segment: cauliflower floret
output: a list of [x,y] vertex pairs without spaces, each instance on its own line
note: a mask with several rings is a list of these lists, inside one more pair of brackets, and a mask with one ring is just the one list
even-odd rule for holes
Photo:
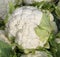
[[7,38],[5,35],[5,31],[1,30],[0,31],[0,41],[2,41],[10,44],[9,40]]
[[[51,13],[48,12],[48,14],[45,13],[45,14],[40,10],[37,9],[37,8],[30,6],[23,6],[23,7],[16,9],[10,18],[8,19],[8,23],[6,25],[6,30],[8,34],[9,37],[13,37],[11,36],[17,37],[15,39],[15,43],[19,44],[18,45],[23,47],[23,49],[37,49],[35,48],[42,46],[40,47],[44,47],[44,46],[48,40],[49,37],[51,32],[53,32],[51,31],[57,32],[57,27],[54,21],[54,19]],[[35,32],[35,30],[36,26],[38,29],[37,28]],[[46,15],[48,16],[45,16]]]
[[35,51],[35,53],[33,55],[32,53],[25,55],[21,55],[21,57],[53,57],[49,52],[43,51]]
[[[24,30],[27,29],[25,28],[23,31],[22,29],[23,32],[19,32],[17,35],[16,39],[15,40],[16,43],[19,43],[17,44],[23,47],[23,49],[35,49],[39,46],[43,46],[44,43],[41,42],[39,38],[35,33],[34,30],[30,30],[32,29],[28,30],[29,29],[28,27],[27,31],[24,32]],[[26,33],[25,34],[25,32],[26,32]],[[23,37],[23,35],[24,35],[24,36]],[[18,40],[19,40],[19,41],[18,42]]]
[[44,1],[47,2],[51,2],[53,0],[23,0],[25,4],[31,4],[35,2],[40,2]]

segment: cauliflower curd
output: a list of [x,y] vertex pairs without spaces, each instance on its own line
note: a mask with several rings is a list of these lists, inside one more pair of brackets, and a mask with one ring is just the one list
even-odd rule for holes
[[[26,30],[24,31],[26,34],[29,34],[28,30],[33,30],[33,28],[40,24],[40,20],[41,20],[42,16],[43,13],[35,8],[35,7],[31,7],[31,6],[24,6],[24,7],[22,7],[15,10],[15,11],[9,19],[8,23],[8,22],[6,27],[7,27],[8,31],[10,35],[15,36],[17,32],[17,31],[21,31],[22,32],[23,30]],[[33,35],[34,32],[31,31]],[[12,25],[12,24],[14,24]],[[31,27],[31,28],[30,27]],[[26,32],[25,31],[26,31]]]
[[[19,44],[18,45],[23,47],[23,49],[37,49],[35,48],[42,46],[40,47],[44,47],[44,46],[46,43],[50,35],[51,31],[57,32],[57,28],[55,22],[52,20],[54,19],[50,13],[48,14],[50,15],[46,14],[48,15],[45,19],[44,14],[41,10],[38,10],[37,8],[30,6],[23,6],[23,7],[16,9],[12,15],[8,20],[8,23],[6,25],[6,30],[9,36],[10,37],[14,36],[15,38],[15,43]],[[44,29],[41,29],[42,28]]]
[[15,6],[15,0],[0,0],[0,17],[4,19],[8,13],[9,9],[9,4],[10,2],[14,4]]

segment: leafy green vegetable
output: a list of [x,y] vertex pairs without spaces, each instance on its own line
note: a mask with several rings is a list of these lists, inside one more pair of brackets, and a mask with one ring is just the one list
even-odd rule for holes
[[11,2],[9,2],[9,13],[12,14],[12,13],[15,9],[15,7],[13,3]]
[[33,3],[33,6],[35,6],[40,9],[47,10],[49,10],[51,13],[53,11],[55,6],[53,2],[47,2],[41,1],[43,2],[37,2]]
[[14,54],[10,45],[4,42],[0,41],[0,57],[13,57]]
[[43,30],[40,30],[38,27],[36,28],[35,29],[36,34],[40,37],[40,41],[43,43],[44,41],[46,43],[49,37],[49,35],[47,31]]
[[57,48],[56,57],[60,57],[60,32],[58,32],[56,36],[55,42],[57,43],[57,47],[56,45]]
[[55,35],[51,35],[49,40],[50,48],[50,52],[52,53],[53,57],[56,57],[57,47],[57,45],[55,41]]
[[8,21],[9,16],[7,14],[4,20],[4,24],[6,24]]
[[[50,45],[50,52],[52,53],[53,57],[60,57],[60,43],[58,43],[60,40],[60,33],[57,33],[57,35],[52,35],[52,37],[49,41]],[[57,41],[57,39],[58,39],[58,40]]]
[[57,44],[57,50],[56,57],[60,57],[60,44]]
[[55,11],[58,19],[60,19],[60,6],[56,6],[55,8],[56,10]]
[[57,5],[56,7],[55,5],[55,12],[57,16],[58,19],[60,19],[60,0]]
[[[50,21],[50,16],[49,16],[49,13],[44,13],[41,22],[35,29],[36,34],[40,37],[40,41],[43,43],[46,44],[47,41],[47,42],[50,36],[50,34],[54,32],[54,28],[56,28],[56,26],[54,26],[53,22]],[[53,27],[55,27],[53,28]],[[53,25],[53,26],[52,26]]]

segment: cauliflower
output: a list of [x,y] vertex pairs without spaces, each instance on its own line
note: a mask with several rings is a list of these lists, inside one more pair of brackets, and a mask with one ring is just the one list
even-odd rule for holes
[[[9,3],[13,4],[13,5],[16,5],[17,2],[15,0],[0,0],[0,16],[2,19],[5,19],[6,15],[9,13]],[[18,0],[17,0],[18,1]],[[20,1],[20,0],[19,1]],[[20,3],[20,2],[19,2]]]
[[51,2],[53,0],[23,0],[25,4],[31,4],[35,2],[40,2],[44,1],[47,2]]
[[21,57],[53,57],[49,52],[43,51],[34,51],[36,52],[32,54],[32,53],[25,55],[21,55]]
[[5,31],[1,30],[0,31],[0,41],[6,42],[6,43],[10,44],[10,43],[6,36],[5,35]]
[[0,3],[0,17],[4,19],[8,12],[9,4],[9,2],[13,2],[14,4],[14,0],[1,0]]
[[49,37],[52,32],[55,33],[57,32],[57,27],[55,21],[54,23],[54,19],[51,13],[47,11],[42,11],[37,9],[37,8],[30,6],[23,6],[23,7],[16,9],[12,15],[13,16],[10,16],[9,20],[8,18],[8,23],[6,25],[6,32],[7,32],[9,37],[13,37],[14,35],[15,39],[15,43],[17,43],[20,47],[21,45],[23,49],[36,49],[38,47],[44,47],[44,46],[47,42],[49,38]]
[[[28,6],[24,6],[24,7],[19,8],[15,10],[11,17],[8,19],[8,23],[6,24],[6,28],[8,31],[6,32],[8,32],[10,36],[15,36],[18,30],[19,30],[23,31],[21,29],[23,28],[23,24],[25,27],[26,25],[27,24],[30,26],[32,25],[32,28],[37,25],[36,24],[38,24],[39,24],[42,17],[42,15],[43,13],[35,8],[35,7]],[[33,24],[31,23],[37,23],[34,25],[35,24]],[[34,20],[35,18],[35,22]],[[27,23],[25,22],[27,21]],[[28,12],[29,12],[29,13],[28,14]],[[25,23],[26,23],[26,24],[25,25]],[[29,23],[30,23],[30,24],[29,25]],[[13,24],[13,25],[12,26],[12,24]],[[26,30],[27,30],[27,29],[26,28]]]

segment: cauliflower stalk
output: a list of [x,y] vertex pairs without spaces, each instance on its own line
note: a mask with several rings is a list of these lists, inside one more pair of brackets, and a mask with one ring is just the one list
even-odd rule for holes
[[[6,32],[8,33],[8,37],[11,38],[11,37],[15,37],[15,44],[16,42],[19,46],[20,47],[21,45],[22,49],[37,49],[39,47],[44,47],[46,45],[47,46],[48,44],[48,49],[49,47],[48,39],[49,39],[51,33],[54,33],[54,35],[57,31],[57,27],[55,21],[54,23],[54,19],[52,15],[49,11],[42,11],[37,9],[37,8],[30,6],[24,6],[20,8],[18,8],[16,9],[12,15],[13,16],[10,16],[9,20],[8,18],[8,23],[6,25]],[[47,42],[47,45],[46,44]]]

